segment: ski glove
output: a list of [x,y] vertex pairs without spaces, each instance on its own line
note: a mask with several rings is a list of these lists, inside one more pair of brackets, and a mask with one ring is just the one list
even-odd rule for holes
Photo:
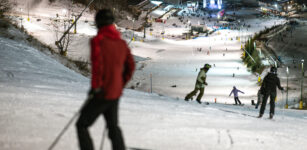
[[99,88],[91,88],[88,93],[88,98],[91,99],[95,98],[96,97],[101,98],[99,97],[103,96],[102,92],[103,93],[101,89]]

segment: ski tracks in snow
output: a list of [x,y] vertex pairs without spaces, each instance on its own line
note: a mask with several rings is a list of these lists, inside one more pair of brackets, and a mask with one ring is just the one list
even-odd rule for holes
[[220,130],[217,130],[218,136],[217,144],[219,145],[221,141],[221,135]]
[[230,140],[230,147],[228,148],[231,148],[233,146],[234,142],[232,137],[230,133],[230,130],[229,129],[225,130],[227,131],[227,134]]
[[231,149],[233,147],[234,143],[234,141],[232,137],[229,129],[225,130],[217,130],[217,145],[222,145],[220,146],[224,145],[225,147],[222,149],[226,148],[227,149]]
[[245,116],[255,118],[257,118],[257,116],[252,115],[240,112],[236,111],[229,110],[223,109],[217,109],[224,112],[236,114]]

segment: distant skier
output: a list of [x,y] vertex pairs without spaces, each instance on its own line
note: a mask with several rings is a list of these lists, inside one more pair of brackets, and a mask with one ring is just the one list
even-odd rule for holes
[[197,97],[197,99],[196,97],[197,102],[201,104],[201,99],[204,93],[205,86],[207,86],[208,85],[206,81],[206,76],[207,78],[206,74],[211,67],[211,65],[207,64],[205,64],[203,68],[201,68],[198,74],[194,90],[188,94],[186,95],[185,100],[187,101],[197,94],[198,91],[200,91],[200,92]]
[[231,96],[233,92],[234,96],[235,104],[236,105],[239,103],[240,106],[242,104],[239,99],[238,95],[238,91],[239,92],[244,94],[245,93],[239,90],[234,86],[233,87],[233,88],[229,96]]
[[260,110],[260,112],[258,118],[260,118],[262,117],[265,110],[265,109],[267,102],[268,97],[270,96],[270,119],[272,119],[274,115],[275,104],[276,92],[276,87],[283,91],[284,90],[282,86],[281,88],[280,81],[280,80],[277,76],[277,68],[275,67],[271,67],[270,71],[265,77],[262,84],[262,88],[264,88],[264,95]]

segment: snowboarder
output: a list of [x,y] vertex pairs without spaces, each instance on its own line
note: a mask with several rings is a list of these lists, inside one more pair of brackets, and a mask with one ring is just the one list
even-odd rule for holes
[[197,97],[197,99],[196,97],[197,102],[201,104],[201,99],[204,93],[205,86],[207,86],[208,85],[206,81],[206,76],[207,78],[206,74],[211,67],[211,65],[209,64],[205,64],[203,68],[201,68],[198,74],[196,81],[195,87],[193,91],[186,95],[185,100],[187,101],[197,94],[198,91],[200,91],[200,92]]
[[122,93],[122,89],[131,78],[135,67],[134,61],[129,48],[125,41],[121,39],[120,33],[116,29],[114,24],[114,17],[111,10],[103,9],[98,11],[95,17],[95,20],[98,31],[97,35],[91,40],[91,53],[92,69],[91,90],[89,91],[88,100],[81,110],[79,118],[76,124],[77,131],[80,149],[83,150],[93,150],[94,148],[88,129],[95,121],[99,115],[103,115],[106,121],[106,125],[108,129],[109,137],[111,141],[113,150],[124,150],[125,148],[124,140],[118,122],[118,111],[119,99]]
[[276,87],[283,91],[284,90],[282,86],[281,88],[280,81],[280,80],[277,76],[277,68],[275,67],[271,67],[270,71],[265,77],[263,81],[262,86],[264,93],[263,100],[261,105],[260,112],[258,118],[260,118],[262,117],[265,110],[265,109],[267,102],[268,97],[270,96],[270,117],[268,118],[272,119],[274,115],[275,104],[276,92]]
[[239,104],[240,106],[242,104],[239,99],[238,95],[238,91],[239,92],[244,94],[245,93],[239,90],[234,86],[233,87],[233,88],[229,96],[229,98],[232,94],[233,92],[234,95],[235,105]]

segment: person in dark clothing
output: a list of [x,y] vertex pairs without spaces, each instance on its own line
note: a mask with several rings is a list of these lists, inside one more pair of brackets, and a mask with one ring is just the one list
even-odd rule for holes
[[245,93],[241,91],[234,86],[233,85],[233,90],[231,92],[229,96],[231,96],[233,92],[234,95],[235,105],[239,104],[240,106],[241,104],[241,103],[239,99],[238,94],[239,92],[244,94]]
[[257,94],[257,102],[255,106],[255,109],[258,109],[258,106],[262,103],[263,99],[263,96],[264,90],[262,86],[261,87],[258,91]]
[[208,85],[206,81],[207,74],[206,76],[206,74],[211,67],[211,65],[209,64],[205,64],[203,68],[201,68],[198,74],[196,81],[195,87],[193,91],[186,95],[185,100],[188,101],[190,100],[188,99],[192,99],[192,97],[196,95],[198,91],[200,91],[196,99],[199,104],[201,104],[201,99],[204,93],[205,86],[207,86]]
[[277,68],[275,67],[271,67],[270,71],[265,77],[262,84],[263,92],[263,100],[261,105],[260,112],[258,118],[260,118],[263,116],[267,102],[268,97],[270,97],[270,119],[272,119],[274,115],[275,104],[276,92],[276,87],[283,91],[284,90],[282,86],[281,88],[280,81],[280,80],[277,76]]
[[92,72],[91,89],[88,96],[88,100],[81,110],[81,113],[76,124],[80,150],[94,150],[93,144],[88,131],[88,128],[92,125],[99,115],[103,115],[105,119],[108,130],[108,135],[111,141],[113,150],[125,150],[124,140],[118,122],[118,111],[119,99],[122,93],[123,88],[132,76],[135,66],[133,58],[125,41],[121,39],[120,34],[116,29],[113,23],[114,19],[112,12],[107,9],[101,9],[96,15],[95,19],[98,30],[98,34],[91,40],[91,52]]

